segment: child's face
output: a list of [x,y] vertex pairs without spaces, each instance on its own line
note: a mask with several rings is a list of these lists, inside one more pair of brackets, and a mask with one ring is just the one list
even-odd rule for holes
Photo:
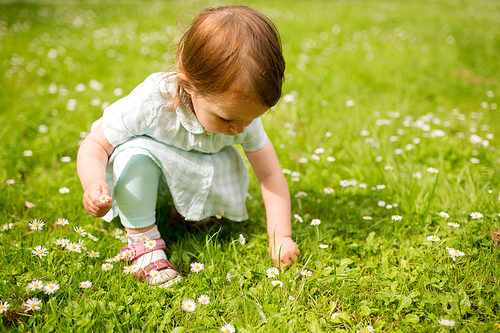
[[221,133],[227,135],[234,135],[242,133],[245,127],[251,124],[253,120],[263,115],[269,108],[261,104],[255,97],[247,101],[239,102],[235,103],[221,98],[214,101],[202,96],[195,92],[191,92],[191,97],[194,111],[199,121],[207,131],[217,133]]

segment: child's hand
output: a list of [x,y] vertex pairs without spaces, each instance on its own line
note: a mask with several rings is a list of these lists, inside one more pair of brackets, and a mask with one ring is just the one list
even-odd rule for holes
[[91,184],[86,190],[83,196],[83,204],[87,212],[93,216],[98,217],[102,217],[111,209],[112,205],[112,200],[110,196],[110,191],[108,185],[104,182],[99,181]]
[[298,247],[294,241],[289,237],[285,237],[283,238],[278,238],[270,239],[269,253],[275,266],[284,268],[290,266],[296,259],[300,255],[300,251]]

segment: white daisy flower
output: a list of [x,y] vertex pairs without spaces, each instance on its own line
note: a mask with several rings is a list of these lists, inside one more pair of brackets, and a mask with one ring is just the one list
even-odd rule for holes
[[311,225],[316,226],[317,226],[321,224],[321,221],[318,219],[314,219],[311,221]]
[[91,287],[92,286],[92,282],[88,281],[84,281],[79,283],[79,287],[83,289],[87,289]]
[[195,263],[191,263],[191,272],[198,273],[202,270],[204,270],[204,265],[203,263],[193,262]]
[[472,219],[478,219],[483,218],[483,214],[482,214],[478,212],[472,212],[470,215]]
[[79,227],[74,227],[74,231],[81,236],[85,236],[87,234],[83,228]]
[[221,332],[226,333],[235,333],[235,331],[236,331],[234,326],[230,324],[227,324],[222,327],[221,328]]
[[204,305],[208,305],[210,303],[210,299],[209,296],[205,295],[202,295],[197,299],[200,304]]
[[155,240],[148,240],[144,242],[144,246],[148,249],[152,250],[153,249],[157,246],[157,241]]
[[294,214],[294,218],[297,219],[295,220],[301,223],[303,223],[303,219],[300,215],[296,214]]
[[457,228],[461,226],[457,223],[453,222],[448,222],[447,225],[452,227]]
[[81,253],[81,245],[77,243],[73,242],[69,242],[66,246],[66,249],[71,252],[74,252]]
[[432,167],[430,167],[426,170],[430,173],[437,173],[439,172],[436,168]]
[[188,299],[183,301],[181,306],[184,311],[190,312],[194,312],[196,309],[196,304],[194,300]]
[[49,283],[45,285],[43,289],[44,289],[45,294],[52,294],[56,291],[60,289],[60,285],[56,283]]
[[100,252],[96,252],[92,250],[91,251],[87,253],[88,257],[93,258],[99,258],[100,256]]
[[39,256],[37,257],[41,258],[47,255],[48,251],[46,248],[40,245],[36,245],[32,251],[32,255],[35,256]]
[[56,225],[60,225],[64,227],[69,224],[69,221],[67,219],[63,218],[59,218],[55,223]]
[[435,242],[440,240],[440,238],[439,237],[434,235],[431,235],[426,238],[428,242],[429,241],[433,241]]
[[334,189],[330,188],[331,187],[327,187],[323,189],[323,190],[325,194],[330,194],[334,193]]
[[34,219],[28,224],[31,230],[38,230],[38,231],[42,230],[45,224],[42,220]]
[[242,235],[244,234],[240,234],[239,237],[238,242],[239,240],[240,244],[244,245],[246,244],[246,240],[244,236]]
[[114,266],[110,263],[103,263],[101,267],[103,271],[108,271],[112,269],[113,267]]
[[266,269],[266,274],[268,278],[273,278],[279,275],[280,274],[278,268],[274,267],[273,267]]
[[28,288],[32,291],[38,290],[42,290],[43,286],[43,285],[42,281],[38,280],[35,280],[28,284]]
[[401,221],[403,217],[398,215],[393,215],[392,218],[393,221]]
[[62,187],[64,188],[60,188],[59,191],[61,194],[66,194],[70,192],[70,189],[66,187]]
[[29,298],[31,299],[27,299],[26,302],[23,303],[23,307],[25,307],[25,312],[34,311],[39,310],[41,307],[40,303],[43,302],[37,298]]
[[328,248],[329,246],[325,244],[319,244],[319,248],[324,249]]
[[0,314],[2,314],[8,311],[8,310],[10,306],[11,305],[7,302],[0,302]]
[[312,272],[308,270],[302,270],[300,274],[303,276],[307,277],[311,277],[312,276]]
[[446,319],[442,319],[438,320],[438,323],[444,326],[451,327],[453,328],[455,324],[455,321],[450,320]]
[[271,284],[275,287],[282,287],[283,285],[284,284],[280,281],[278,280],[274,280],[270,282],[272,283]]
[[445,212],[440,212],[439,215],[444,218],[448,218],[451,216]]

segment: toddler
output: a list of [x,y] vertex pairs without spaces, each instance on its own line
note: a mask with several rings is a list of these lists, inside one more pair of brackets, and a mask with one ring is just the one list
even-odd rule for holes
[[129,236],[129,243],[121,251],[124,257],[135,262],[137,276],[154,284],[161,283],[169,285],[180,279],[180,275],[168,260],[164,251],[165,245],[156,225],[155,212],[159,187],[165,183],[172,197],[175,208],[187,221],[199,221],[222,212],[227,219],[241,221],[248,219],[245,203],[249,184],[248,172],[244,161],[235,144],[241,145],[260,183],[266,212],[270,256],[276,266],[290,266],[301,252],[291,237],[291,212],[289,190],[274,149],[265,132],[260,117],[276,104],[281,96],[285,65],[279,36],[275,26],[267,17],[257,11],[244,6],[230,6],[204,10],[197,16],[179,42],[176,61],[177,69],[173,72],[152,74],[129,94],[104,110],[103,117],[93,124],[91,133],[85,138],[78,152],[77,169],[84,190],[83,205],[89,214],[109,221],[118,215]]

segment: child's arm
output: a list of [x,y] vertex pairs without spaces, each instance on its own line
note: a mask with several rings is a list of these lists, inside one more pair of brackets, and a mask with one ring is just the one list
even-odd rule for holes
[[270,241],[269,251],[273,261],[276,266],[288,266],[292,264],[300,254],[298,247],[291,237],[291,213],[290,196],[288,186],[272,144],[269,140],[264,147],[257,151],[253,152],[245,152],[261,185],[261,189],[264,202],[266,209],[267,225],[267,229]]
[[106,182],[106,169],[109,157],[115,149],[105,137],[100,125],[87,136],[82,143],[78,152],[77,161],[77,171],[84,190],[83,201],[83,205],[88,213],[96,217],[102,217],[112,208],[112,200],[108,200],[108,202],[102,203],[99,200],[99,196],[104,195],[110,196],[110,190]]

